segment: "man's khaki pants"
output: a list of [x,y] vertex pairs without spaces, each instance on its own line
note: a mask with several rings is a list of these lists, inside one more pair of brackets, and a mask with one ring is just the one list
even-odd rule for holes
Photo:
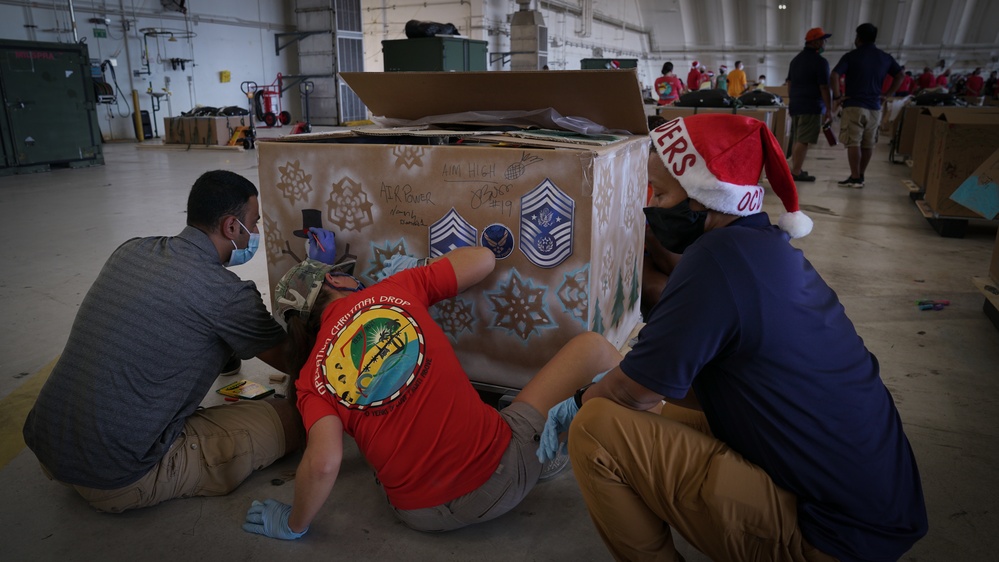
[[727,445],[708,434],[704,416],[699,412],[668,405],[661,415],[627,409],[601,397],[586,401],[570,427],[569,450],[575,475],[595,525],[616,560],[653,560],[672,561],[683,560],[674,547],[671,526],[677,530],[689,543],[715,561],[835,561],[805,542],[798,527],[795,495],[776,486],[762,469],[748,462]]

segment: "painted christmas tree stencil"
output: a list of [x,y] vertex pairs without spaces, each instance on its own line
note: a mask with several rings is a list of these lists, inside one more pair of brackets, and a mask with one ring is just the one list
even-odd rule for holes
[[341,231],[359,231],[373,223],[372,209],[373,205],[369,200],[361,185],[350,178],[346,177],[336,183],[332,184],[330,196],[327,202],[327,219]]
[[311,184],[312,174],[306,174],[300,166],[300,162],[297,160],[293,162],[286,162],[286,165],[278,168],[280,176],[276,186],[282,193],[287,198],[293,202],[300,199],[304,202],[308,194],[312,192],[312,188]]
[[629,304],[629,309],[634,309],[634,307],[639,298],[640,289],[638,280],[637,265],[637,260],[633,260],[632,280],[630,289]]
[[472,302],[458,297],[437,302],[430,310],[431,315],[451,341],[456,343],[461,333],[465,331],[472,333],[475,319]]
[[616,327],[619,326],[624,314],[624,305],[625,299],[623,287],[624,283],[619,271],[612,311],[612,327]]
[[605,329],[599,304],[599,298],[597,298],[595,304],[595,312],[593,320],[593,324],[591,330],[599,334],[604,335]]
[[585,329],[588,306],[589,264],[579,269],[563,275],[563,282],[556,293],[563,307],[564,312],[579,321]]
[[540,287],[535,288],[531,280],[523,280],[515,269],[511,269],[509,277],[506,282],[500,282],[497,290],[485,293],[492,305],[495,315],[492,327],[502,328],[526,341],[531,335],[540,333],[540,329],[556,328],[544,305],[546,288]]

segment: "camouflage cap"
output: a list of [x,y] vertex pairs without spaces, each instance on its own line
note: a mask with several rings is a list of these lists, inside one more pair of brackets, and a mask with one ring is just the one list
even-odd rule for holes
[[281,321],[287,321],[288,314],[294,312],[301,315],[308,315],[322,288],[325,275],[334,269],[333,266],[311,259],[307,259],[293,267],[283,276],[276,286],[275,297],[275,310],[274,315]]

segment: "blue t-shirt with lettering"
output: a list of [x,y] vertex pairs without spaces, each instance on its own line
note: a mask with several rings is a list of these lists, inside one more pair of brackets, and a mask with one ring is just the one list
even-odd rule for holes
[[632,351],[620,363],[625,374],[648,389],[678,400],[693,388],[715,436],[768,473],[775,484],[797,495],[799,526],[808,543],[841,560],[896,560],[927,532],[927,519],[918,469],[892,398],[880,377],[878,361],[866,348],[836,295],[783,232],[763,212],[739,219],[725,227],[707,232],[685,251]]

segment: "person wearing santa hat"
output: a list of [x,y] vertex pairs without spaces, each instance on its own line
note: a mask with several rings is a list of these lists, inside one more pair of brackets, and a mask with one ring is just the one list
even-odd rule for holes
[[[671,527],[713,560],[896,560],[928,531],[919,471],[891,396],[881,379],[877,360],[864,345],[835,294],[790,240],[809,234],[813,222],[800,211],[794,183],[779,145],[765,124],[750,118],[728,114],[703,114],[671,120],[653,130],[648,176],[655,195],[646,212],[653,233],[666,249],[683,254],[631,351],[599,381],[578,390],[571,406],[564,403],[552,409],[543,435],[568,428],[568,448],[574,472],[596,528],[616,560],[683,560],[674,547]],[[785,209],[775,226],[763,209],[764,188],[757,183],[764,168],[772,191]],[[649,412],[666,400],[661,416]]]
[[692,64],[691,69],[688,73],[687,82],[687,88],[691,91],[695,91],[699,89],[701,80],[701,75],[700,66],[697,61],[693,61]]

